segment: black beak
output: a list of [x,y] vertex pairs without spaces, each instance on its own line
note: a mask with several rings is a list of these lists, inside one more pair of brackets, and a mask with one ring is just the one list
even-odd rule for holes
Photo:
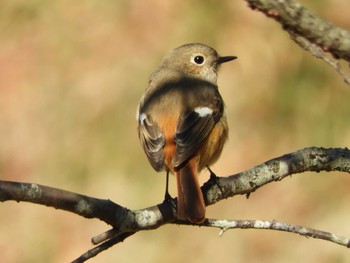
[[225,63],[231,61],[235,59],[237,59],[237,57],[235,56],[225,56],[223,57],[219,57],[217,61],[219,65],[220,64]]

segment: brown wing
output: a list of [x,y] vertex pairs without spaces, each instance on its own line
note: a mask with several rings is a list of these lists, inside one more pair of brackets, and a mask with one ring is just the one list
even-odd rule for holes
[[214,98],[211,106],[198,107],[193,111],[189,112],[185,112],[180,115],[175,136],[176,150],[175,156],[173,160],[173,164],[175,168],[179,167],[195,153],[199,148],[204,139],[208,136],[211,131],[216,123],[221,117],[223,113],[223,109],[222,100],[218,98]]
[[165,142],[164,134],[161,131],[158,125],[154,123],[151,117],[144,114],[140,120],[139,119],[138,131],[141,144],[145,152],[150,163],[155,170],[159,171],[163,170],[164,166],[163,149]]

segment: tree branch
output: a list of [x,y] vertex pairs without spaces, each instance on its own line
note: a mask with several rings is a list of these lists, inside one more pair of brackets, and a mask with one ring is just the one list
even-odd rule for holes
[[[82,255],[76,262],[82,262],[96,255],[106,249],[122,241],[140,230],[154,229],[168,223],[187,224],[181,221],[176,221],[176,199],[168,200],[156,205],[141,210],[130,210],[109,200],[99,199],[37,184],[0,181],[0,201],[4,202],[9,200],[30,202],[68,211],[87,218],[97,218],[111,225],[113,229],[94,238],[93,243],[103,243]],[[330,148],[330,149],[311,147],[273,159],[240,173],[226,177],[217,177],[213,174],[207,182],[201,187],[207,206],[236,195],[249,195],[259,188],[271,182],[280,180],[293,174],[309,171],[317,172],[324,171],[340,171],[350,173],[350,150],[346,148]],[[307,236],[316,233],[313,237],[325,239],[334,242],[329,235],[317,234],[316,230],[308,230],[304,234],[300,231],[290,231]],[[204,225],[214,226],[221,220],[207,220]],[[272,229],[280,224],[272,223],[268,223]],[[260,228],[255,224],[251,224],[251,228]],[[239,225],[239,221],[226,221],[234,222]],[[287,226],[284,231],[289,231]],[[244,222],[254,222],[245,220]]]
[[310,42],[310,41],[303,37],[299,35],[294,35],[294,37],[291,33],[291,37],[297,44],[317,58],[321,59],[327,63],[330,66],[336,70],[343,79],[346,84],[350,85],[350,76],[346,74],[346,73],[343,69],[338,61],[326,55],[326,53],[318,46]]
[[[304,42],[306,41],[317,46],[322,50],[331,54],[337,59],[343,59],[350,63],[350,31],[345,30],[338,27],[315,14],[295,0],[281,0],[277,1],[273,0],[246,0],[251,8],[258,10],[265,14],[265,15],[274,19],[281,24],[285,31],[287,31],[295,42],[304,49],[315,55],[309,48],[305,48]],[[336,67],[332,66],[343,77],[345,82],[350,85],[349,76],[345,74],[338,64]],[[321,58],[330,64],[323,56],[315,56]],[[302,38],[306,40],[301,41],[297,38]],[[329,57],[328,60],[332,60]],[[333,65],[336,62],[332,62]]]
[[[285,223],[274,220],[271,221],[267,220],[233,220],[211,219],[207,219],[201,226],[218,228],[221,229],[220,236],[222,236],[227,230],[232,229],[257,229],[274,230],[288,232],[298,234],[307,237],[311,237],[317,239],[321,239],[335,243],[344,246],[348,248],[350,247],[350,239],[346,237],[323,231],[322,231],[307,227]],[[193,225],[189,222],[182,222],[181,225]]]
[[89,250],[80,256],[76,259],[71,262],[73,263],[80,263],[84,262],[93,257],[94,257],[105,250],[119,243],[124,241],[127,238],[136,233],[137,232],[127,232],[129,233],[124,233],[119,235],[115,235],[110,238],[101,244]]
[[116,204],[109,200],[99,199],[63,190],[32,183],[24,183],[5,181],[0,181],[0,201],[9,201],[11,200],[19,202],[24,201],[52,207],[62,210],[68,211],[87,218],[97,218],[111,225],[117,224],[118,218],[124,218],[128,212],[128,210]]
[[[212,227],[221,229],[219,236],[222,236],[227,230],[234,229],[250,229],[273,230],[287,232],[301,235],[302,236],[325,240],[340,245],[350,248],[350,238],[324,231],[302,226],[284,223],[274,220],[271,221],[267,220],[234,220],[212,219],[208,219],[200,226],[205,227]],[[125,233],[118,235],[114,229],[112,229],[107,232],[111,235],[101,244],[91,249],[72,262],[73,263],[81,263],[97,255],[103,251],[123,241],[128,237],[137,232]],[[172,224],[198,226],[188,221],[176,221]]]

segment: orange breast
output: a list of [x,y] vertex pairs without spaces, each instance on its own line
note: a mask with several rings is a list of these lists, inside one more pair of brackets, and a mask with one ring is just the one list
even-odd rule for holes
[[219,121],[214,127],[204,142],[199,150],[200,161],[199,164],[199,171],[206,167],[215,163],[220,156],[224,145],[228,138],[228,126],[225,115]]

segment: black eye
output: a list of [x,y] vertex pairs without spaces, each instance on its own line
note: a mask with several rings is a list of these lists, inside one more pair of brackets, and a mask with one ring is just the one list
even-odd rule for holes
[[199,55],[194,57],[194,62],[198,65],[199,65],[203,64],[204,60],[204,57]]

